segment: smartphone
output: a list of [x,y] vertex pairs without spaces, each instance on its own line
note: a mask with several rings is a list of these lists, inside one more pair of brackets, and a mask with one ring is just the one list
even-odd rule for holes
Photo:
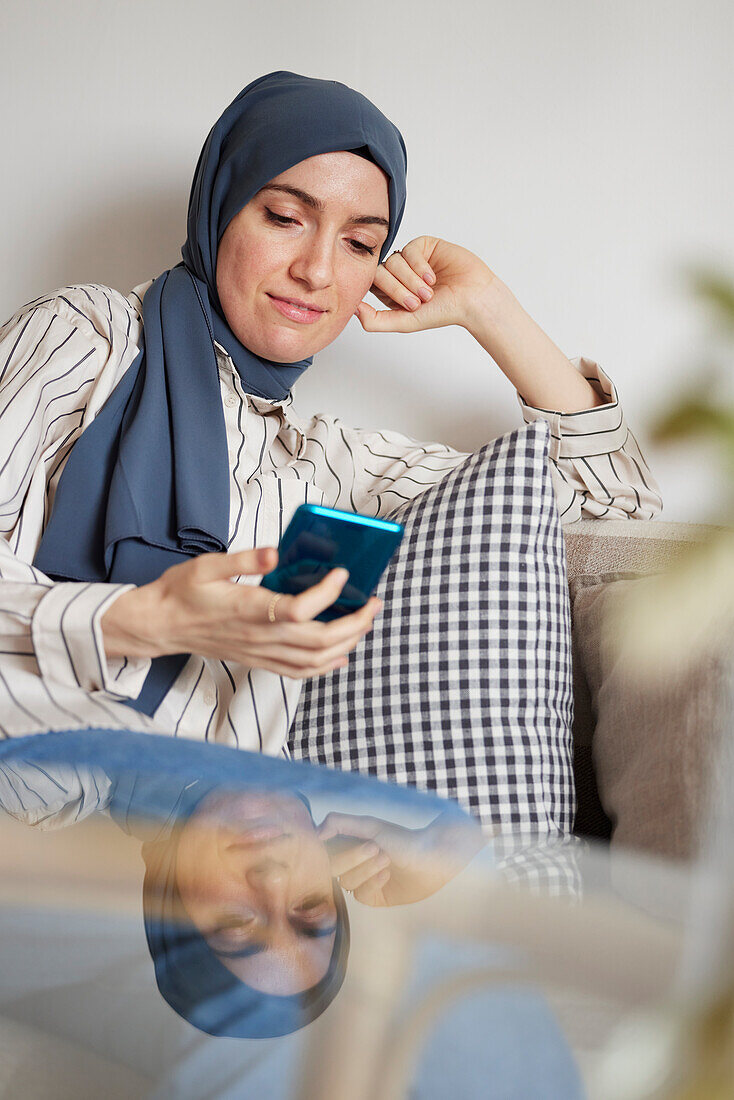
[[404,528],[400,524],[317,505],[305,504],[298,507],[280,542],[278,567],[263,577],[261,584],[272,591],[295,595],[316,584],[333,568],[344,567],[349,571],[349,577],[337,601],[316,616],[319,621],[329,621],[357,610],[365,604],[377,585],[380,577],[401,540]]

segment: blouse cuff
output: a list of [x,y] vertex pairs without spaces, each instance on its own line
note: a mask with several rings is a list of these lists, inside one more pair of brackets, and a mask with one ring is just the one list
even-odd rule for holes
[[549,422],[551,434],[549,456],[552,460],[582,458],[614,452],[622,448],[627,438],[628,428],[619,404],[616,388],[610,378],[595,361],[584,357],[579,357],[569,361],[588,380],[597,393],[606,398],[606,403],[589,409],[571,413],[566,413],[534,407],[526,403],[519,393],[517,395],[525,422],[530,423],[543,418]]
[[44,831],[76,823],[96,812],[103,812],[108,807],[112,793],[112,781],[100,768],[56,763],[41,770],[14,757],[11,769],[5,769],[0,763],[0,804],[5,812],[20,822]]
[[138,698],[151,664],[150,658],[108,658],[105,653],[101,619],[118,596],[135,586],[127,584],[62,582],[53,585],[38,604],[31,623],[31,633],[36,658],[42,678],[90,691],[103,690],[121,699]]

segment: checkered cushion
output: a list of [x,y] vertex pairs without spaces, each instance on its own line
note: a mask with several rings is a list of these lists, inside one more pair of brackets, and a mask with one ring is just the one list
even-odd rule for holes
[[290,734],[291,755],[329,766],[372,774],[386,780],[431,790],[461,803],[487,827],[513,834],[514,842],[555,841],[571,833],[575,808],[571,737],[573,711],[570,616],[563,533],[549,470],[549,425],[541,420],[500,437],[472,455],[439,483],[395,511],[390,517],[406,525],[404,538],[376,590],[385,605],[371,633],[356,648],[347,667],[306,682]]

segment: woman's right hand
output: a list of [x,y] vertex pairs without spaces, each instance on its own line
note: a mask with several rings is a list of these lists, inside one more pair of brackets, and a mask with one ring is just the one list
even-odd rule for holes
[[345,569],[333,569],[317,584],[296,596],[282,595],[277,604],[277,621],[268,621],[268,608],[274,593],[256,584],[235,584],[230,578],[241,575],[263,575],[275,568],[279,556],[273,547],[234,553],[206,553],[169,568],[155,581],[130,590],[118,597],[101,619],[106,654],[110,657],[153,657],[177,653],[190,653],[221,660],[231,660],[296,679],[314,677],[349,663],[346,656],[372,627],[374,617],[383,604],[373,596],[360,610],[327,623],[313,620],[338,597],[349,575]]
[[458,808],[451,808],[424,827],[412,829],[371,816],[329,813],[318,829],[320,839],[327,846],[332,874],[344,889],[351,891],[358,902],[375,907],[410,904],[433,895],[462,870],[485,844],[486,840],[477,820],[457,814]]

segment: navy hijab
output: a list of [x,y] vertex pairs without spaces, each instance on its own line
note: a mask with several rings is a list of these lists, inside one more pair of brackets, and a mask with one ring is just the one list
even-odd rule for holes
[[[398,231],[405,205],[407,156],[401,133],[366,97],[342,84],[279,70],[253,81],[233,101],[213,127],[200,154],[189,199],[187,231],[180,264],[159,276],[146,292],[143,304],[143,347],[93,422],[75,443],[57,486],[53,509],[33,563],[54,580],[145,584],[157,579],[166,568],[204,552],[227,550],[229,514],[229,463],[214,341],[229,351],[246,392],[274,401],[282,400],[312,359],[284,365],[263,359],[242,346],[228,325],[216,292],[217,247],[229,222],[268,181],[304,159],[326,152],[350,150],[376,162],[388,176],[390,228],[379,259],[384,260]],[[155,658],[138,700],[125,701],[135,709],[151,716],[183,667],[188,653]]]

